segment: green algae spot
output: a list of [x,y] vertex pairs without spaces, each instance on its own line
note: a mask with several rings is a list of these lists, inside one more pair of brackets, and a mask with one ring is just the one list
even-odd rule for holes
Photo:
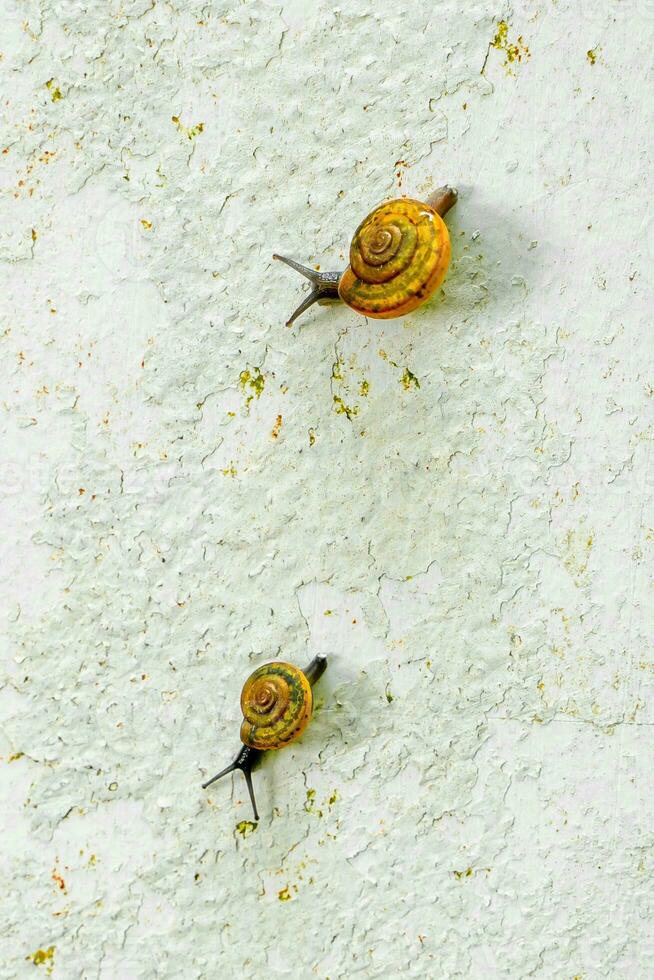
[[201,122],[191,127],[186,127],[181,121],[180,117],[174,115],[170,118],[176,127],[177,127],[178,131],[191,140],[203,132],[205,123]]
[[288,885],[278,892],[278,897],[279,901],[284,902],[291,900],[291,896],[290,891]]
[[456,870],[452,872],[455,877],[459,880],[464,878],[473,876],[473,870],[470,866],[464,871],[456,871]]
[[248,368],[240,372],[239,379],[239,386],[244,394],[246,394],[246,403],[248,407],[255,397],[259,399],[265,387],[265,377],[261,372],[260,367],[254,367],[251,372]]
[[52,102],[57,102],[63,98],[61,91],[54,81],[54,78],[50,78],[45,84],[47,89],[49,90]]
[[53,945],[44,950],[45,949],[39,949],[34,953],[26,957],[27,960],[31,960],[35,966],[39,966],[50,962],[50,965],[47,972],[50,973],[52,969],[52,965],[51,961],[53,961],[56,947]]
[[385,693],[386,699],[389,704],[393,702],[394,701],[394,697],[390,690],[388,686],[387,686],[385,690]]
[[333,790],[327,801],[329,806],[332,806],[339,798],[339,796],[337,790]]
[[243,820],[236,824],[236,831],[244,838],[245,838],[254,832],[258,828],[258,823],[253,821],[247,820]]
[[349,421],[359,413],[359,406],[348,406],[339,395],[334,395],[333,398],[335,412],[338,414],[345,414]]
[[417,377],[408,368],[405,368],[400,380],[405,390],[409,390],[412,386],[418,389],[420,388],[420,383]]

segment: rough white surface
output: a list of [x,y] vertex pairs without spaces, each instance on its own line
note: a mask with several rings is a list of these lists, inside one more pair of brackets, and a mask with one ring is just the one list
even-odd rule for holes
[[[276,0],[4,0],[1,27],[2,596],[6,639],[2,696],[3,892],[2,977],[121,978],[652,978],[654,518],[650,457],[653,433],[651,60],[654,8],[650,0],[526,0],[521,4]],[[282,324],[303,293],[299,278],[269,259],[274,250],[333,269],[343,264],[352,231],[371,206],[388,195],[424,196],[443,180],[459,186],[460,202],[450,218],[454,262],[439,298],[401,321],[369,322],[343,307],[315,308],[290,331]],[[254,665],[279,656],[302,665],[317,651],[332,653],[314,722],[299,744],[268,758],[255,775],[262,820],[255,829],[241,776],[202,792],[200,782],[230,760],[238,745],[240,686]]]

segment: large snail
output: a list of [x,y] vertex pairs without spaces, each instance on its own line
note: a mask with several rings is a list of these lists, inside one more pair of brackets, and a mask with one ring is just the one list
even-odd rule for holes
[[287,321],[289,326],[314,303],[323,303],[340,299],[357,312],[373,318],[395,318],[407,314],[428,300],[442,283],[449,265],[451,253],[449,232],[442,218],[457,201],[457,190],[446,185],[434,192],[425,203],[403,198],[387,201],[379,205],[364,219],[356,230],[350,248],[350,264],[344,272],[318,272],[276,253],[273,258],[283,262],[310,280],[313,288]]
[[245,682],[241,695],[241,708],[243,715],[240,735],[243,745],[232,763],[201,786],[205,789],[220,778],[237,769],[243,771],[253,808],[255,820],[259,821],[251,775],[251,770],[265,751],[282,748],[299,738],[309,723],[313,708],[313,698],[312,687],[323,674],[327,665],[327,657],[320,655],[313,658],[305,671],[281,661],[264,664],[255,670]]

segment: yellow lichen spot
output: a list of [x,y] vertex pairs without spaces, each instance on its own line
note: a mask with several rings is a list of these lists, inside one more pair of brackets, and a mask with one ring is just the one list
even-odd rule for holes
[[599,45],[594,48],[590,49],[586,52],[586,56],[588,61],[591,65],[595,65],[597,60],[598,55],[600,50]]
[[38,235],[36,229],[32,228],[31,231],[31,238],[32,242],[36,242]]
[[408,367],[406,367],[400,379],[401,383],[405,390],[409,390],[412,386],[419,390],[420,386],[420,383],[418,379]]
[[337,790],[333,790],[327,801],[329,806],[333,806],[337,801],[339,797]]
[[304,804],[304,808],[306,812],[313,812],[315,806],[316,790],[312,788],[308,788],[306,792],[306,799]]
[[388,356],[385,350],[381,349],[379,349],[378,354],[379,357],[384,360],[388,360]]
[[348,406],[339,395],[334,395],[333,398],[335,412],[338,414],[344,414],[350,420],[359,413],[359,406]]
[[24,756],[24,752],[20,751],[9,756],[8,761],[10,763],[18,760]]
[[500,21],[497,26],[497,32],[492,42],[491,43],[493,47],[501,51],[505,45],[508,34],[508,23],[505,21]]
[[236,824],[236,831],[244,838],[245,838],[254,832],[258,828],[258,823],[250,820],[242,820]]
[[278,414],[276,418],[276,422],[272,430],[271,434],[272,438],[276,440],[278,437],[281,429],[282,423],[282,415]]
[[573,578],[577,587],[581,584],[587,572],[590,556],[594,543],[594,538],[592,534],[585,533],[581,530],[570,529],[565,535],[564,542],[563,564]]
[[151,230],[153,226],[151,222],[149,220],[142,218],[140,222],[142,226],[145,230]]
[[229,477],[234,478],[237,476],[237,469],[232,461],[229,466],[221,470],[222,474]]
[[202,122],[198,123],[191,127],[188,127],[183,124],[179,116],[174,115],[170,118],[178,130],[178,131],[191,140],[204,131],[204,123]]
[[521,62],[530,58],[530,52],[521,35],[517,38],[515,42],[510,42],[508,38],[508,33],[509,27],[507,21],[500,21],[497,26],[496,34],[490,44],[491,47],[503,52],[506,56],[503,65],[508,74],[513,74],[510,65],[516,62]]
[[265,387],[265,377],[261,372],[259,367],[254,367],[251,372],[248,368],[240,372],[239,379],[239,385],[243,393],[246,394],[246,404],[248,407],[255,397],[259,399]]
[[34,953],[27,956],[26,959],[32,961],[34,965],[39,966],[45,964],[50,964],[46,972],[51,973],[53,964],[54,955],[56,948],[53,944],[46,949],[39,949]]
[[472,877],[474,873],[472,868],[468,867],[465,871],[458,871],[456,870],[452,872],[455,877],[459,880],[464,879],[462,878]]
[[313,428],[309,428],[308,432],[309,438],[309,445],[312,446],[315,444],[316,440],[315,430]]
[[288,885],[278,892],[278,897],[279,901],[284,902],[291,900],[291,894]]
[[54,81],[54,78],[51,78],[45,83],[48,90],[49,90],[52,102],[60,101],[63,97],[61,91]]
[[332,380],[342,381],[343,379],[342,369],[343,365],[343,360],[338,356],[336,360],[332,366],[332,372],[331,376]]
[[366,397],[368,396],[370,386],[368,381],[365,379],[361,381],[359,388],[359,392],[361,396]]

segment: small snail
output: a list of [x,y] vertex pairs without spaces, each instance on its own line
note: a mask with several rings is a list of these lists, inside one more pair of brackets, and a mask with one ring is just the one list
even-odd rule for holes
[[305,671],[281,661],[264,664],[255,670],[245,682],[241,695],[241,708],[243,715],[240,735],[243,745],[232,763],[201,786],[203,790],[225,775],[237,769],[244,774],[253,808],[255,820],[259,820],[250,771],[260,759],[264,751],[283,748],[301,735],[309,723],[313,707],[312,687],[323,674],[327,665],[327,657],[320,655],[313,658]]
[[457,201],[457,190],[446,185],[434,192],[425,203],[406,198],[390,200],[379,205],[364,219],[356,230],[350,248],[350,264],[344,272],[318,272],[276,253],[272,258],[283,262],[311,281],[313,288],[287,321],[288,327],[315,302],[322,303],[340,299],[357,312],[373,318],[395,318],[407,314],[428,300],[442,283],[449,265],[451,253],[449,233],[442,218]]

